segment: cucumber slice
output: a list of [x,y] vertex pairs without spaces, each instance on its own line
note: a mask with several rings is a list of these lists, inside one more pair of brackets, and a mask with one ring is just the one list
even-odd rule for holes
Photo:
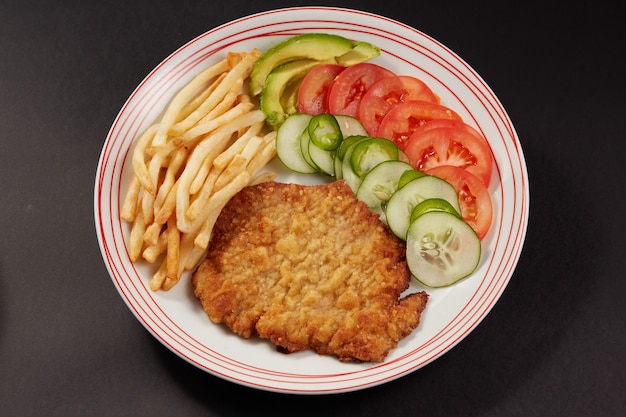
[[368,135],[344,135],[344,138],[337,150],[337,156],[342,162],[349,147],[356,143],[363,140],[368,139]]
[[345,137],[343,141],[336,152],[335,160],[335,175],[337,179],[344,179],[355,193],[361,180],[352,171],[350,164],[350,155],[355,145],[360,142],[370,138],[366,136],[355,135],[351,136]]
[[458,195],[454,187],[446,181],[434,176],[427,175],[411,181],[395,192],[389,200],[386,209],[386,216],[389,227],[396,236],[402,239],[406,239],[412,211],[419,203],[427,199],[434,198],[441,198],[448,201],[456,211],[460,213],[460,207],[458,199]]
[[[367,132],[359,120],[354,117],[345,115],[333,115],[338,125],[341,132],[342,139],[335,150],[333,157],[333,165],[332,174],[338,180],[343,178],[342,167],[343,156],[347,148],[356,140],[364,139],[368,137]],[[318,157],[322,158],[328,162],[326,159],[329,156],[318,155]],[[315,165],[314,161],[310,161],[311,164]],[[327,167],[326,171],[331,171]]]
[[342,161],[342,172],[343,178],[349,185],[356,194],[359,187],[364,177],[370,170],[383,161],[394,160],[398,160],[398,149],[396,145],[388,139],[373,137],[366,137],[362,140],[356,140],[354,144],[348,147]]
[[340,129],[344,138],[351,136],[368,136],[367,131],[358,119],[354,117],[346,115],[335,115],[335,119],[336,119]]
[[420,216],[426,213],[434,211],[442,211],[447,212],[461,218],[461,216],[448,201],[440,198],[431,198],[421,202],[412,210],[410,218],[410,223],[411,223]]
[[312,167],[317,171],[319,171],[319,167],[315,164],[310,155],[309,147],[310,141],[310,136],[307,128],[305,128],[300,138],[300,149],[304,158],[308,164]]
[[[307,127],[306,131],[303,135],[301,143],[305,159],[309,158],[312,165],[316,166],[320,172],[330,176],[335,176],[335,150],[341,145],[343,138],[338,122],[334,116],[326,113],[322,113],[311,118]],[[308,142],[305,144],[305,137]]]
[[336,179],[342,179],[343,177],[342,163],[344,154],[347,147],[358,137],[363,138],[368,137],[367,131],[358,119],[354,117],[345,115],[334,115],[339,125],[343,137],[343,141],[338,147],[334,162],[334,171]]
[[334,175],[336,180],[344,179],[343,178],[342,161],[338,158],[336,151],[335,154],[333,161]]
[[330,176],[335,176],[334,160],[335,158],[335,151],[325,150],[315,145],[315,144],[311,139],[308,144],[308,153],[314,165],[317,167],[320,172]]
[[448,286],[468,276],[474,272],[479,264],[481,253],[481,245],[480,240],[472,228],[465,222],[453,214],[442,211],[432,211],[419,216],[409,227],[407,235],[407,252],[406,256],[407,264],[413,276],[422,283],[430,287],[443,287]]
[[323,113],[314,116],[310,121],[308,127],[309,136],[314,145],[323,150],[328,151],[332,151],[338,148],[343,139],[342,132],[336,118],[332,115],[327,113]]
[[375,137],[371,137],[364,141],[358,143],[352,151],[350,158],[350,162],[352,169],[356,175],[362,178],[373,168],[381,162],[389,160],[398,160],[399,150],[395,143],[387,139]]
[[379,214],[381,221],[386,222],[386,217],[385,208],[389,198],[397,191],[399,178],[406,172],[414,169],[411,165],[402,161],[393,160],[382,162],[372,169],[364,178],[357,191],[356,195],[357,199],[365,202],[372,211]]
[[410,159],[406,153],[403,150],[399,149],[398,150],[398,154],[399,152],[398,159],[405,162],[410,163]]
[[426,176],[426,174],[420,171],[414,169],[409,171],[405,171],[401,176],[398,182],[398,188],[401,188],[409,182],[413,180],[421,177]]
[[342,161],[341,160],[338,156],[337,152],[335,152],[335,157],[334,155],[333,163],[335,179],[338,180],[343,179]]
[[287,118],[280,127],[277,132],[276,145],[277,154],[281,162],[288,168],[296,172],[308,174],[317,172],[316,168],[308,164],[302,153],[301,146],[301,137],[309,122],[312,116],[305,114],[294,114]]

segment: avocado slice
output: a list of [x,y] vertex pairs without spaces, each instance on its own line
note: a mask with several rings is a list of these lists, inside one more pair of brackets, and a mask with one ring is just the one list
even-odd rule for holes
[[298,91],[297,86],[302,80],[309,70],[318,65],[328,61],[319,61],[315,59],[297,59],[280,65],[270,72],[266,79],[265,86],[261,92],[260,99],[260,107],[266,116],[266,120],[269,125],[275,128],[279,127],[288,115],[294,113],[296,110],[297,97],[284,97],[285,93],[297,96]]
[[[359,59],[365,60],[377,56],[380,52],[376,47],[365,42],[355,42],[338,35],[322,33],[309,33],[293,36],[265,51],[257,61],[251,73],[249,87],[250,93],[254,96],[259,95],[264,87],[268,76],[275,68],[287,62],[303,59],[310,59],[320,61],[334,60],[339,57],[349,64]],[[355,47],[357,50],[349,54]],[[371,56],[372,52],[376,55]]]
[[380,55],[380,49],[374,45],[367,42],[357,41],[354,45],[352,49],[344,54],[336,58],[336,63],[343,66],[350,66],[362,62],[369,60]]
[[298,77],[296,80],[290,81],[286,87],[280,100],[281,105],[283,108],[284,112],[288,115],[298,112],[298,95],[299,89],[303,79],[303,77]]

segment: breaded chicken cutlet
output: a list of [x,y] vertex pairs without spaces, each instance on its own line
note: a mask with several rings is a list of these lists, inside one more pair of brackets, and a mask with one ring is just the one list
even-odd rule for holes
[[401,298],[401,293],[407,289],[411,278],[405,262],[405,243],[395,237],[369,208],[357,199],[344,180],[316,186],[269,182],[245,188],[230,200],[217,220],[207,256],[192,276],[194,291],[212,322],[225,324],[235,333],[246,338],[257,335],[273,342],[283,352],[294,352],[309,349],[323,355],[334,355],[341,361],[382,362],[391,350],[417,327],[429,296],[424,292],[413,293]]

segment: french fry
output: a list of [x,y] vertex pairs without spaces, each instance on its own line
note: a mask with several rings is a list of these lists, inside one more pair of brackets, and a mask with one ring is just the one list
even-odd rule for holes
[[[215,81],[211,83],[203,90],[199,93],[190,101],[183,107],[179,113],[180,121],[187,117],[201,105],[209,96],[215,89],[219,84],[219,82],[226,76],[225,72],[216,77]],[[171,131],[167,133],[171,135]]]
[[236,155],[232,160],[230,164],[223,170],[217,179],[214,185],[214,192],[218,191],[228,184],[238,175],[245,170],[248,160],[245,156],[241,155]]
[[179,277],[178,273],[180,261],[180,232],[176,226],[176,220],[173,215],[167,222],[168,231],[167,238],[166,270],[166,277],[172,280],[178,281]]
[[239,138],[227,149],[221,154],[214,159],[213,165],[218,168],[223,169],[227,166],[235,155],[242,152],[248,142],[255,136],[260,132],[263,126],[264,122],[256,123],[250,126],[245,132],[240,134]]
[[158,291],[162,286],[166,278],[166,260],[164,260],[159,268],[153,276],[150,282],[150,286],[151,290],[156,291]]
[[176,198],[177,188],[177,183],[175,183],[170,190],[158,212],[155,215],[154,222],[160,224],[165,224],[175,211]]
[[[201,131],[198,136],[208,133],[220,125],[223,126],[230,122],[232,122],[238,117],[246,114],[253,108],[252,104],[240,104],[225,113],[211,122],[208,122],[202,125],[198,125],[199,130]],[[213,162],[213,160],[205,160],[199,170],[190,187],[190,194],[194,194],[198,192],[204,181]]]
[[205,70],[196,76],[184,87],[176,94],[165,111],[158,129],[155,133],[153,142],[155,146],[162,146],[165,144],[170,128],[176,121],[180,111],[193,96],[202,85],[218,75],[228,70],[228,61],[225,59],[221,61]]
[[151,143],[159,126],[158,124],[150,127],[141,135],[134,147],[132,158],[132,164],[134,172],[144,189],[150,194],[156,194],[156,184],[152,182],[148,168],[145,162],[145,151]]
[[133,175],[123,203],[121,208],[120,217],[124,220],[128,222],[134,222],[137,212],[137,208],[139,199],[139,195],[141,190],[141,184],[137,176]]
[[152,263],[156,262],[157,258],[167,250],[168,236],[168,229],[166,228],[159,236],[156,244],[146,246],[144,243],[144,249],[142,253],[142,256],[147,262]]
[[137,215],[131,228],[129,243],[129,253],[131,261],[136,261],[140,256],[143,245],[143,235],[145,231],[145,224],[142,212],[139,212]]
[[186,262],[184,266],[184,270],[193,270],[198,264],[202,259],[206,252],[206,250],[194,245],[186,258]]
[[[233,107],[236,99],[236,92],[229,91],[221,98],[214,95],[216,90],[226,77],[226,73],[217,81],[211,94],[206,99],[196,110],[183,120],[172,127],[168,133],[172,136],[177,136],[186,132],[194,126],[200,125],[212,121]],[[231,88],[241,88],[241,84],[234,84]]]
[[265,139],[261,137],[257,136],[253,136],[245,145],[243,149],[240,152],[238,156],[244,157],[247,161],[251,161],[259,151],[265,143]]
[[142,195],[141,206],[141,210],[143,214],[144,221],[147,225],[153,222],[154,216],[154,211],[153,204],[154,206],[155,195],[145,191]]
[[216,130],[211,136],[209,140],[205,140],[198,144],[189,158],[186,166],[178,180],[178,185],[176,197],[176,205],[177,225],[180,231],[186,233],[191,230],[191,225],[185,215],[189,206],[190,194],[190,187],[193,180],[205,158],[212,162],[216,156],[223,151],[226,147],[232,134],[241,128],[258,122],[265,119],[265,115],[259,110],[255,110],[244,114]]
[[211,196],[207,205],[206,215],[202,220],[202,226],[198,234],[194,240],[195,245],[203,249],[207,249],[214,223],[222,209],[230,199],[250,182],[251,176],[249,172],[244,170],[225,186]]
[[264,145],[260,152],[257,153],[252,159],[248,165],[248,169],[253,176],[261,170],[276,154],[276,149],[275,142],[276,132],[271,132],[264,136]]
[[207,176],[208,176],[211,169],[211,165],[209,159],[205,158],[200,167],[200,168],[193,179],[189,191],[190,195],[194,195],[198,193],[201,189],[206,180]]
[[229,52],[228,51],[226,61],[227,59],[228,67],[231,69],[235,67],[243,58],[245,55],[245,53]]
[[[218,117],[184,133],[183,135],[170,141],[155,153],[150,161],[150,169],[148,173],[151,183],[163,165],[163,162],[169,154],[180,149],[185,149],[194,148],[199,140],[203,139],[203,135],[206,135],[219,128],[250,112],[253,107],[250,103],[234,107]],[[196,181],[201,181],[201,177],[200,179]]]
[[246,115],[250,113],[253,107],[253,103],[241,103],[216,118],[199,125],[194,126],[180,135],[181,144],[191,143],[198,138],[203,139],[205,135],[209,134],[228,125],[229,122],[232,122],[243,115]]
[[138,138],[131,155],[133,174],[120,209],[120,218],[131,224],[129,240],[129,256],[133,262],[142,259],[151,264],[160,263],[148,284],[153,291],[169,290],[179,282],[184,272],[195,268],[206,253],[217,217],[229,200],[245,186],[275,179],[275,174],[269,172],[257,173],[275,154],[275,133],[261,133],[265,125],[265,117],[247,93],[242,92],[245,81],[261,52],[255,49],[248,53],[228,53],[227,58],[201,72],[175,94],[158,122],[146,129]]
[[222,202],[223,204],[221,206],[213,207],[208,216],[204,221],[201,229],[196,236],[194,240],[194,247],[204,251],[208,249],[209,242],[211,238],[214,226],[217,219],[222,210],[225,206],[227,202]]
[[223,99],[216,106],[197,122],[198,126],[199,125],[206,123],[218,117],[224,113],[235,105],[240,103],[237,102],[238,92],[241,88],[243,84],[243,81],[234,83],[231,87],[231,90],[227,92]]
[[175,279],[171,279],[171,278],[166,276],[165,279],[162,284],[161,289],[168,291],[172,288],[179,282],[179,278]]
[[169,193],[174,186],[177,174],[186,161],[187,156],[187,152],[185,148],[180,148],[173,152],[174,154],[169,164],[162,183],[159,188],[154,203],[154,215],[156,216],[161,209]]
[[152,222],[145,227],[143,236],[143,240],[144,244],[149,245],[155,245],[157,242],[162,230],[163,225],[155,222]]
[[276,178],[276,173],[267,171],[262,173],[261,173],[252,178],[252,179],[249,185],[257,185],[265,182],[274,181]]
[[179,278],[184,272],[187,264],[191,262],[192,255],[194,254],[194,241],[197,231],[193,233],[181,234],[180,245],[180,258],[178,274]]
[[[209,110],[219,103],[231,88],[233,84],[237,83],[247,77],[251,71],[254,64],[260,55],[260,50],[254,49],[242,59],[238,64],[233,67],[210,95],[202,106],[204,111]],[[177,127],[177,131],[180,130],[184,131],[190,128],[203,116],[202,112],[194,112],[195,117],[188,116],[183,123]],[[161,128],[155,137],[155,140],[158,144],[162,136],[159,135]]]
[[221,174],[222,170],[212,167],[205,181],[200,190],[197,194],[195,198],[190,204],[186,212],[186,216],[192,221],[196,219],[205,206],[208,200],[213,192],[215,183],[217,179]]

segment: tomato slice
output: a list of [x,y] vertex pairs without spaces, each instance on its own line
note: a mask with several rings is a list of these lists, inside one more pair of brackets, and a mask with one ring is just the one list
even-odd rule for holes
[[404,150],[413,166],[420,171],[426,171],[436,166],[443,165],[453,165],[467,170],[477,176],[485,186],[489,185],[491,179],[493,164],[490,148],[486,141],[482,141],[466,131],[462,129],[440,127],[422,131],[415,131],[410,137]]
[[415,77],[403,76],[386,77],[376,82],[365,94],[362,99],[358,109],[358,118],[364,126],[370,136],[377,136],[379,125],[386,114],[394,107],[399,104],[412,100],[421,100],[439,104],[439,99],[433,92],[426,83]]
[[322,64],[311,69],[303,79],[298,90],[298,108],[299,112],[314,115],[322,114],[327,112],[327,95],[329,87],[334,80],[346,67],[334,64]]
[[412,100],[399,104],[390,110],[382,120],[378,129],[377,136],[389,139],[395,142],[401,149],[405,149],[409,138],[415,129],[427,122],[436,119],[454,119],[462,122],[462,118],[454,111],[443,105],[422,100]]
[[478,177],[466,170],[458,167],[447,165],[441,165],[425,171],[428,175],[432,175],[443,179],[450,183],[457,191],[461,210],[461,216],[474,230],[481,241],[487,233],[492,223],[493,211],[491,198],[486,187]]
[[451,119],[435,119],[425,123],[421,126],[417,128],[414,132],[419,131],[423,132],[430,129],[445,127],[443,128],[452,128],[464,130],[482,141],[487,142],[484,136],[479,132],[471,126],[462,121]]
[[373,84],[382,78],[394,76],[396,75],[389,70],[375,64],[364,62],[348,67],[335,78],[328,91],[328,107],[329,113],[337,115],[346,115],[358,117],[358,110],[359,104],[362,98]]

